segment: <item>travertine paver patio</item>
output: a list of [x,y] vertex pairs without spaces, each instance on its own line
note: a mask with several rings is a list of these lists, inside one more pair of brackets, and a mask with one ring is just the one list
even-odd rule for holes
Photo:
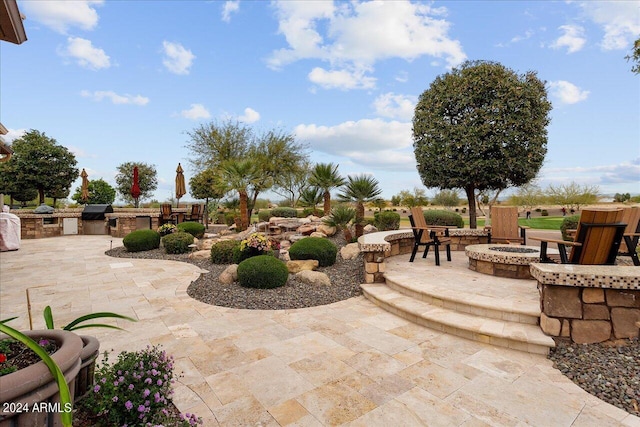
[[51,304],[58,325],[87,312],[112,311],[139,318],[138,323],[120,323],[128,332],[95,329],[89,332],[100,338],[102,350],[133,350],[160,343],[177,359],[177,368],[184,375],[176,385],[175,403],[184,412],[193,412],[203,417],[205,426],[228,425],[273,425],[434,426],[528,425],[541,426],[640,426],[640,419],[589,395],[560,374],[545,357],[478,343],[426,329],[389,314],[361,297],[321,307],[281,311],[240,310],[210,306],[191,299],[186,293],[187,286],[201,273],[195,266],[181,262],[112,258],[103,254],[111,245],[120,245],[122,240],[103,236],[71,236],[23,241],[20,251],[0,253],[0,319],[20,315],[11,325],[28,329],[25,289],[29,288],[35,328],[43,327],[42,308]]

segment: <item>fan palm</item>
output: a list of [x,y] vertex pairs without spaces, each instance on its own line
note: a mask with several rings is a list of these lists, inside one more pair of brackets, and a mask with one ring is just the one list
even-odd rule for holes
[[323,194],[318,187],[307,187],[300,192],[300,196],[299,200],[302,205],[306,207],[311,207],[315,210],[316,206],[323,200]]
[[383,192],[379,187],[379,183],[374,177],[363,174],[353,176],[349,176],[347,181],[338,197],[345,202],[351,202],[356,204],[356,216],[355,220],[356,230],[356,238],[362,236],[364,225],[364,203],[374,200],[378,196]]
[[354,209],[346,205],[338,205],[332,209],[330,215],[322,221],[332,227],[342,230],[347,243],[350,243],[352,239],[351,233],[349,229],[349,224],[355,217],[356,213]]
[[241,221],[240,228],[243,230],[247,228],[249,224],[248,201],[248,197],[249,187],[254,184],[259,177],[259,173],[257,170],[254,162],[248,159],[242,160],[233,159],[224,162],[221,166],[221,174],[223,179],[228,185],[232,189],[238,192],[240,205],[240,217]]
[[338,165],[334,165],[333,163],[319,163],[314,166],[309,181],[310,184],[323,190],[324,205],[323,206],[324,215],[328,215],[331,209],[330,199],[331,195],[330,193],[332,189],[340,187],[345,184],[345,180],[338,174]]

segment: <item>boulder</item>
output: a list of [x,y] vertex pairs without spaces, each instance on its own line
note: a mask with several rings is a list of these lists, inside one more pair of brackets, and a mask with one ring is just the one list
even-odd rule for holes
[[331,236],[335,235],[337,231],[336,227],[333,227],[323,223],[321,224],[320,224],[316,227],[316,231],[324,233],[327,236]]
[[205,260],[211,257],[211,250],[199,250],[194,252],[193,252],[188,255],[188,258],[191,259]]
[[237,264],[233,264],[231,265],[230,265],[221,273],[219,277],[219,281],[224,284],[231,284],[237,281],[237,270],[238,266]]
[[300,224],[305,225],[303,224],[308,224],[312,222],[312,220],[307,217],[308,218],[301,218],[298,220]]
[[369,224],[365,226],[363,230],[365,234],[373,233],[378,231],[378,229],[374,226],[371,224]]
[[308,237],[303,235],[298,234],[294,234],[294,235],[289,236],[288,240],[292,243],[294,243],[302,239]]
[[330,286],[331,284],[329,277],[324,273],[316,271],[304,270],[296,274],[295,273],[295,278],[306,284],[318,286]]
[[303,225],[297,228],[297,233],[307,236],[311,234],[315,231],[315,226],[314,226],[310,224],[305,224],[307,225]]
[[314,232],[310,234],[310,237],[326,238],[327,236],[327,235],[321,232],[315,231]]
[[[287,262],[287,268],[291,274],[295,274],[301,271],[307,271],[316,270],[319,266],[319,260],[291,260]],[[288,257],[288,251],[287,254]]]
[[355,258],[359,255],[360,251],[358,243],[349,243],[340,249],[340,254],[342,258],[346,260],[350,260]]
[[203,250],[211,250],[211,248],[217,241],[217,239],[201,239],[198,244],[198,249]]

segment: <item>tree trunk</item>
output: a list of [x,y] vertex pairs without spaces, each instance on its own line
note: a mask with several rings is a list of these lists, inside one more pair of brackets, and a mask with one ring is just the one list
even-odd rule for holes
[[354,237],[358,238],[364,234],[364,230],[363,232],[364,227],[363,223],[364,219],[364,205],[362,202],[358,202],[356,208],[356,223],[355,228],[356,236]]
[[240,206],[239,206],[241,218],[241,231],[247,229],[249,221],[248,212],[248,196],[246,191],[240,191],[239,196]]
[[465,188],[465,192],[467,197],[468,205],[469,203],[469,207],[470,229],[477,229],[477,215],[475,199],[475,187],[471,186]]
[[325,216],[329,215],[330,213],[331,208],[330,199],[330,193],[329,191],[325,191],[323,197],[324,201],[323,208],[323,212]]
[[349,226],[347,225],[342,228],[344,237],[347,244],[351,243],[352,237],[352,235],[349,229]]
[[39,194],[39,204],[44,204],[45,202],[44,190],[43,188],[39,188],[38,190]]

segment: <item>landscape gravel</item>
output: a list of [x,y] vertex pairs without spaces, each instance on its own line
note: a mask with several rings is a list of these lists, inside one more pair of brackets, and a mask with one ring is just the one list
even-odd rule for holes
[[[332,266],[317,269],[330,277],[332,285],[328,287],[324,286],[311,286],[300,282],[291,275],[285,286],[273,289],[254,289],[244,288],[236,283],[229,285],[220,283],[217,279],[220,274],[227,266],[213,264],[208,260],[199,260],[189,259],[187,255],[168,255],[162,249],[133,253],[127,252],[124,247],[118,247],[106,252],[110,256],[127,258],[164,259],[188,262],[208,271],[188,287],[188,294],[195,299],[211,305],[243,309],[277,310],[310,307],[328,304],[361,295],[360,284],[364,282],[363,261],[361,255],[351,260],[343,260],[338,253],[336,263]],[[574,344],[564,341],[558,341],[556,348],[551,350],[548,358],[553,361],[554,366],[581,388],[593,395],[636,416],[640,416],[640,340],[635,339],[603,344]],[[332,238],[338,247],[344,246],[344,240],[340,238]]]

